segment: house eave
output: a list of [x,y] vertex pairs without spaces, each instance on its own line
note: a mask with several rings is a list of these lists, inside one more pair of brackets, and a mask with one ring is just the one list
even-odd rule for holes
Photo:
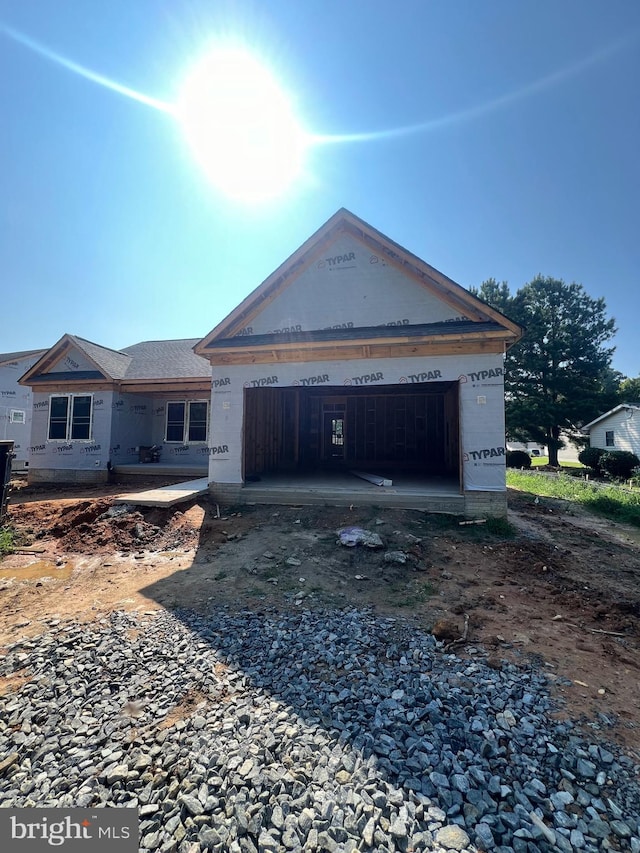
[[592,427],[600,423],[620,411],[627,410],[640,411],[640,407],[629,404],[619,404],[613,408],[587,424],[586,424],[581,427],[581,431],[585,434],[589,434]]
[[211,377],[171,377],[167,378],[134,379],[122,381],[117,384],[119,389],[123,393],[147,393],[200,392],[210,393],[211,387]]
[[438,340],[428,339],[421,341],[412,340],[399,342],[362,341],[332,345],[308,345],[302,346],[292,345],[276,348],[262,347],[226,350],[217,349],[208,354],[213,366],[303,362],[322,362],[326,361],[395,358],[430,358],[439,356],[456,355],[503,354],[504,350],[504,341],[500,338],[466,339],[453,337],[448,340]]
[[449,323],[331,330],[320,330],[268,335],[242,336],[211,341],[202,354],[214,364],[235,364],[304,361],[325,361],[346,359],[430,356],[486,352],[503,353],[514,341],[514,337],[497,324],[468,322],[463,324]]

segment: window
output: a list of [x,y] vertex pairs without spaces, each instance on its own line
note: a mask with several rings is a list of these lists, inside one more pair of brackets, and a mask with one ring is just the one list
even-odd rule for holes
[[166,441],[171,442],[182,442],[184,439],[185,413],[186,405],[184,402],[170,402],[167,406],[167,414]]
[[204,401],[181,401],[167,403],[166,442],[206,442],[207,436],[208,403]]
[[207,403],[198,401],[189,404],[188,442],[206,442],[207,436]]
[[75,395],[54,396],[50,398],[49,425],[48,440],[87,440],[91,439],[92,413],[92,395]]
[[611,447],[615,446],[614,435],[614,430],[607,430],[605,434],[605,443],[607,447]]
[[26,424],[26,412],[21,410],[10,410],[10,423],[22,424]]

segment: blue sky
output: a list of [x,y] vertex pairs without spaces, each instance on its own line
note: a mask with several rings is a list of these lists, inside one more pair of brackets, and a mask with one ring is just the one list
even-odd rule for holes
[[[488,277],[508,281],[513,291],[539,273],[581,283],[592,297],[603,297],[618,326],[614,367],[629,376],[639,376],[640,250],[640,4],[631,0],[535,0],[421,0],[414,2],[313,0],[227,3],[207,0],[0,0],[0,274],[3,317],[0,352],[50,346],[66,331],[115,348],[150,339],[204,336],[337,209],[344,206],[461,284],[475,287]],[[68,60],[159,102],[174,103],[187,70],[215,38],[239,39],[269,67],[293,99],[299,120],[310,134],[340,136],[420,126],[417,131],[309,147],[303,175],[286,193],[253,206],[227,197],[208,182],[172,116],[85,78],[16,39],[16,33]]]

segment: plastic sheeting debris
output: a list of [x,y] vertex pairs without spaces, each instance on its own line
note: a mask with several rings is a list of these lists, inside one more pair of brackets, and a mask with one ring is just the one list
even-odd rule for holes
[[360,544],[372,549],[384,547],[383,541],[377,533],[368,531],[356,526],[338,529],[336,532],[339,537],[338,543],[347,547],[354,547]]

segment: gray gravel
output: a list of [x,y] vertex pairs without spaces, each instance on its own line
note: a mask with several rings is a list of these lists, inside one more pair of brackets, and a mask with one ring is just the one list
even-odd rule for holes
[[90,626],[51,620],[42,636],[15,642],[0,665],[0,676],[15,676],[14,687],[0,698],[0,806],[118,806],[139,808],[141,849],[181,853],[205,850],[257,853],[272,851],[488,851],[518,853],[627,850],[640,853],[640,792],[637,765],[616,748],[585,740],[570,723],[555,721],[543,674],[504,663],[499,671],[484,664],[481,653],[464,660],[443,651],[433,638],[400,621],[382,618],[369,611],[308,611],[300,608],[292,613],[218,612],[205,618],[192,613],[117,613]]

